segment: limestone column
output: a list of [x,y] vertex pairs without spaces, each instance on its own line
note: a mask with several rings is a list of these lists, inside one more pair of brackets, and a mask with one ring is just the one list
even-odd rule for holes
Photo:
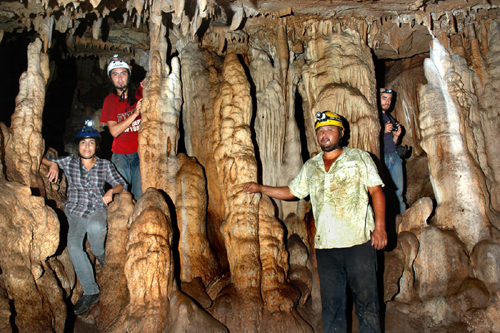
[[179,122],[182,100],[182,88],[180,78],[180,65],[177,58],[172,58],[171,69],[166,63],[167,42],[165,38],[166,28],[162,23],[161,18],[160,4],[155,0],[150,16],[151,43],[150,70],[147,75],[144,85],[142,120],[139,135],[139,146],[138,150],[141,162],[141,168],[142,188],[144,193],[149,187],[164,190],[175,203],[176,197],[176,181],[175,177],[179,168],[177,157],[177,147],[179,136]]
[[486,211],[489,203],[484,174],[479,167],[478,163],[472,158],[470,143],[467,138],[472,136],[471,129],[468,125],[467,118],[468,106],[460,76],[457,72],[456,63],[453,56],[444,48],[440,42],[434,39],[429,59],[424,60],[425,75],[429,83],[420,89],[420,124],[422,132],[422,148],[427,152],[431,181],[438,205],[436,212],[436,225],[442,229],[454,230],[469,252],[481,240],[489,237],[488,228],[490,224]]

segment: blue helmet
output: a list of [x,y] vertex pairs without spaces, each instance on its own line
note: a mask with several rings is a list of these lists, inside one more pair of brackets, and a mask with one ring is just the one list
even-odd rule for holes
[[94,123],[92,120],[87,120],[85,121],[85,125],[83,128],[76,132],[75,137],[75,143],[79,144],[79,142],[83,140],[88,138],[92,138],[95,139],[97,144],[99,144],[101,140],[101,137],[99,131],[98,131],[93,127]]

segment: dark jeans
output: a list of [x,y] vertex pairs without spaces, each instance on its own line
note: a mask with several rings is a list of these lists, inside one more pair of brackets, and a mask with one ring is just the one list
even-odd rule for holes
[[371,245],[371,240],[366,243],[348,248],[326,249],[316,249],[317,262],[322,302],[322,321],[324,333],[335,332],[347,332],[346,311],[346,285],[348,284],[352,293],[355,306],[355,311],[359,324],[359,332],[380,332],[379,305],[376,274],[377,268],[376,250]]
[[395,194],[397,198],[398,202],[398,212],[396,213],[402,214],[406,210],[406,206],[403,199],[404,180],[403,169],[403,161],[396,152],[391,153],[384,153],[384,162],[390,175],[395,187]]

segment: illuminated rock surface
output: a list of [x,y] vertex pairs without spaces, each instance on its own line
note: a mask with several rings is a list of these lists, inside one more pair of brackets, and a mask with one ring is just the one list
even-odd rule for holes
[[[285,187],[312,154],[319,152],[314,131],[314,113],[328,109],[338,113],[348,121],[345,144],[369,151],[377,163],[381,155],[377,90],[384,85],[397,91],[393,114],[405,128],[402,143],[412,147],[412,156],[406,160],[408,210],[388,224],[391,246],[385,254],[383,270],[386,332],[457,331],[500,331],[500,158],[499,82],[499,2],[382,0],[377,2],[209,0],[115,1],[0,2],[0,50],[29,36],[29,46],[10,56],[28,59],[22,74],[7,82],[19,86],[16,99],[4,109],[12,118],[0,124],[0,228],[4,245],[0,262],[0,331],[151,332],[321,332],[321,310],[312,235],[315,231],[308,200],[282,201],[241,192],[247,181]],[[65,248],[66,223],[63,212],[67,184],[63,174],[55,184],[46,181],[47,168],[39,165],[48,139],[60,145],[48,153],[62,155],[75,149],[70,142],[82,116],[98,119],[102,100],[110,87],[104,69],[113,53],[132,63],[135,83],[143,82],[144,95],[139,144],[144,195],[135,203],[127,192],[116,196],[108,208],[108,230],[105,265],[95,267],[102,298],[87,314],[74,318],[72,306],[82,293]],[[105,128],[99,125],[103,138],[100,154],[110,157]],[[66,77],[76,81],[66,91],[56,84]],[[13,57],[4,66],[15,65]]]

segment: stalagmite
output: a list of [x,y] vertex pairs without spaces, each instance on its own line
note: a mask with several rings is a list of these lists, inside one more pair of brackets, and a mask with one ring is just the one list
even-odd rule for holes
[[5,170],[8,181],[15,181],[30,187],[38,187],[42,189],[43,185],[38,177],[38,172],[44,150],[44,144],[41,132],[42,130],[42,114],[45,101],[45,88],[49,75],[48,58],[46,54],[41,52],[42,42],[38,39],[29,45],[28,50],[28,70],[22,74],[19,80],[19,93],[16,99],[16,109],[11,121],[11,126],[8,130],[2,123],[2,130],[4,139],[5,155]]
[[180,236],[179,243],[179,248],[181,269],[180,278],[182,282],[190,282],[197,277],[201,278],[205,286],[211,282],[217,272],[218,267],[215,255],[209,244],[206,231],[206,218],[207,198],[205,177],[201,165],[197,162],[195,158],[190,158],[181,153],[179,157],[180,165],[180,169],[177,175],[177,185],[178,193],[176,205],[177,218]]
[[97,325],[101,331],[110,331],[110,327],[129,303],[129,292],[127,284],[127,280],[124,269],[127,256],[127,245],[130,228],[129,220],[134,210],[134,205],[132,201],[132,196],[129,192],[124,192],[118,196],[115,196],[113,201],[109,206],[107,224],[108,228],[105,251],[105,263],[100,275],[97,275],[101,293],[99,304],[100,308],[97,320]]
[[[295,300],[289,297],[293,295],[291,287],[285,281],[289,268],[287,260],[288,256],[283,239],[284,233],[283,226],[274,218],[274,208],[271,201],[268,197],[262,197],[259,203],[259,240],[261,248],[262,274],[262,293],[265,306],[270,312],[289,311],[293,308]],[[280,289],[284,290],[288,289],[288,295],[280,295]],[[276,250],[269,251],[272,248]]]
[[[453,1],[343,1],[157,0],[103,1],[32,0],[0,2],[0,39],[5,50],[38,34],[40,39],[31,45],[27,71],[20,79],[20,90],[10,128],[0,123],[0,226],[6,246],[0,260],[0,331],[76,331],[83,325],[100,332],[270,332],[321,332],[321,304],[315,260],[314,239],[315,228],[308,199],[285,201],[241,193],[247,181],[286,187],[312,153],[319,152],[313,125],[316,111],[332,110],[346,119],[345,145],[365,149],[379,159],[381,129],[377,104],[379,86],[396,90],[393,115],[404,126],[402,143],[412,146],[412,157],[405,160],[408,210],[386,224],[393,244],[383,254],[384,274],[385,330],[401,332],[500,331],[500,177],[499,56],[500,6],[483,0]],[[43,108],[47,143],[56,141],[59,156],[74,150],[69,131],[90,106],[95,118],[110,85],[105,66],[115,52],[133,66],[131,81],[135,85],[146,74],[139,144],[144,195],[136,202],[124,191],[108,207],[108,230],[105,266],[95,265],[102,298],[85,315],[73,316],[71,306],[82,294],[64,242],[65,220],[57,221],[47,203],[62,217],[66,190],[65,175],[53,184],[47,180],[48,167],[39,165],[45,149],[41,134]],[[109,132],[104,130],[100,156],[109,157]],[[24,63],[9,52],[7,66]],[[429,61],[429,41],[436,37]],[[7,73],[1,79],[15,85]],[[60,121],[60,132],[51,128]]]
[[[225,220],[221,228],[224,237],[231,274],[231,288],[226,288],[226,292],[233,291],[220,297],[216,300],[214,316],[231,329],[256,331],[260,320],[262,303],[260,293],[260,286],[261,270],[259,258],[258,221],[258,195],[248,195],[242,192],[243,185],[247,182],[256,180],[257,169],[249,125],[251,118],[252,104],[250,94],[250,87],[243,68],[235,54],[229,54],[224,61],[223,78],[219,95],[214,105],[214,135],[215,139],[213,148],[225,209]],[[245,316],[232,316],[228,310],[228,306],[239,309],[237,311]]]
[[[181,79],[183,83],[183,115],[184,139],[187,155],[195,156],[203,167],[206,177],[208,198],[207,217],[208,232],[212,245],[218,254],[219,262],[223,265],[227,265],[224,242],[223,238],[219,231],[224,217],[224,206],[219,204],[222,200],[220,187],[216,169],[214,156],[211,152],[212,143],[214,139],[210,134],[214,127],[213,122],[212,99],[218,91],[218,79],[215,64],[210,63],[210,59],[206,60],[198,42],[192,41],[187,37],[183,37],[178,43],[177,47],[180,51],[181,69]],[[183,41],[187,42],[184,46],[180,45]]]
[[21,184],[0,179],[0,234],[5,243],[0,249],[0,265],[2,272],[0,276],[0,284],[7,293],[12,306],[10,310],[16,313],[15,318],[10,318],[18,329],[25,332],[31,331],[35,328],[40,331],[53,331],[60,332],[64,330],[66,315],[66,305],[64,301],[64,291],[61,287],[48,261],[49,257],[55,255],[59,245],[60,225],[54,210],[46,206],[43,198],[32,196],[30,188]]
[[420,124],[422,132],[422,148],[428,153],[430,175],[438,205],[436,212],[436,225],[444,229],[456,231],[458,236],[469,252],[481,240],[489,237],[488,228],[490,224],[486,211],[489,205],[484,175],[469,151],[473,147],[468,147],[465,138],[470,130],[464,124],[467,105],[461,99],[463,95],[460,78],[454,67],[455,63],[450,55],[438,41],[434,40],[430,59],[426,59],[424,63],[425,73],[428,83],[420,92]]
[[170,298],[177,289],[174,278],[174,262],[172,248],[173,230],[168,206],[160,191],[153,189],[148,189],[141,197],[135,206],[126,249],[127,253],[124,268],[129,294],[129,300],[127,305],[109,328],[109,332],[143,331],[154,332],[162,332],[168,324],[168,307]]

